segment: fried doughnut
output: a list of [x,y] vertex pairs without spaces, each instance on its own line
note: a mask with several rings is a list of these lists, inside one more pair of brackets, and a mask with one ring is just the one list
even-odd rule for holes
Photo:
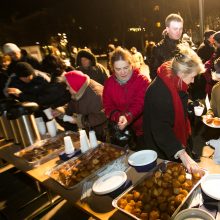
[[206,121],[207,124],[212,124],[212,123],[214,119],[212,118],[207,118]]
[[216,126],[220,126],[220,118],[215,117],[213,120],[213,124]]
[[201,179],[201,174],[198,172],[194,172],[196,173],[192,173],[193,180],[194,179],[198,180]]

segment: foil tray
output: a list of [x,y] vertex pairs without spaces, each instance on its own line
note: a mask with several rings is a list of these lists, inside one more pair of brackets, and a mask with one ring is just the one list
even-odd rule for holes
[[[186,172],[186,179],[188,180],[192,180],[192,184],[191,188],[178,206],[173,210],[172,211],[172,215],[171,213],[167,214],[170,203],[168,204],[164,207],[164,211],[161,211],[159,207],[159,199],[163,199],[162,197],[159,198],[162,194],[163,193],[159,194],[159,188],[161,187],[155,184],[156,185],[152,185],[152,189],[156,191],[155,195],[153,191],[144,191],[146,187],[144,186],[147,186],[143,184],[149,184],[149,182],[147,183],[145,182],[153,179],[153,183],[155,181],[155,175],[166,172],[169,165],[170,164],[176,165],[179,163],[164,161],[163,162],[159,164],[153,169],[149,172],[143,177],[134,185],[130,187],[116,198],[112,201],[112,205],[116,208],[130,216],[134,219],[140,220],[143,219],[147,219],[149,218],[143,215],[145,214],[139,215],[143,212],[148,213],[148,216],[151,211],[155,210],[159,210],[160,216],[162,212],[163,213],[170,215],[163,218],[160,217],[155,219],[173,219],[185,204],[186,200],[191,198],[189,198],[192,193],[200,183],[202,178],[207,174],[207,172],[203,170],[203,175],[200,179],[196,179],[192,177],[192,175]],[[133,197],[135,203],[133,207],[137,207],[135,214],[135,208],[132,212],[131,210],[134,208],[131,207],[129,211],[129,207],[126,208],[121,205],[123,201],[124,200],[120,200],[125,198],[126,202],[130,195],[127,197],[128,194],[133,194],[131,193],[135,191],[137,191],[140,193],[140,197],[135,199]],[[147,206],[152,203],[153,199],[154,200],[158,201],[156,202],[157,206],[152,206],[148,212],[144,209],[146,204]],[[179,189],[175,189],[177,193],[173,196],[177,196],[182,193],[177,191]],[[164,199],[164,204],[168,201],[167,197],[166,199]],[[144,205],[139,209],[137,208],[139,206]],[[172,184],[173,189],[171,190],[174,192],[174,188]],[[182,189],[182,185],[178,187]],[[150,194],[150,198],[147,198],[149,194]],[[158,171],[160,172],[156,174],[157,170]],[[157,193],[160,195],[157,196]],[[159,184],[163,184],[162,182]],[[145,195],[143,194],[146,193]],[[154,196],[151,195],[153,194]],[[145,198],[143,197],[146,196]],[[137,202],[140,201],[142,202]]]
[[49,170],[46,174],[65,188],[68,189],[72,189],[78,186],[88,180],[96,176],[100,172],[106,168],[112,163],[116,160],[123,157],[127,151],[127,148],[122,148],[118,146],[107,143],[101,143],[95,148],[89,149],[89,150],[77,157],[75,157]]
[[66,136],[71,136],[72,142],[73,140],[75,148],[80,148],[79,138],[79,134],[77,132],[67,131],[61,133],[54,137],[45,139],[37,142],[13,154],[15,155],[15,156],[20,158],[25,161],[28,165],[32,167],[36,167],[58,156],[64,149],[64,142],[63,138]]

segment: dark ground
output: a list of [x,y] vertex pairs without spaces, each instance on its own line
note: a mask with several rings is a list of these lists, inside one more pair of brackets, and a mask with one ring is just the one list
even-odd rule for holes
[[[34,198],[40,195],[37,189],[33,180],[25,174],[19,171],[15,168],[11,168],[7,170],[1,169],[0,178],[0,220],[14,220],[35,219],[33,220],[42,219],[46,220],[49,219],[55,220],[62,219],[68,220],[72,219],[83,220],[88,220],[89,216],[73,206],[73,205],[68,203],[64,200],[57,204],[57,203],[49,208],[45,208],[49,204],[47,195],[45,194],[36,200],[25,207],[21,207]],[[33,214],[43,209],[42,213],[40,212],[36,216]]]

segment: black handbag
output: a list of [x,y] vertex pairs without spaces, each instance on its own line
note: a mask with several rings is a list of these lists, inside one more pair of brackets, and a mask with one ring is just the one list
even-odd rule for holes
[[134,146],[134,142],[135,136],[133,129],[128,124],[124,130],[120,130],[116,122],[115,122],[111,120],[113,113],[120,110],[113,110],[111,113],[109,118],[107,122],[108,136],[108,142],[119,146],[124,147],[127,145],[131,148]]

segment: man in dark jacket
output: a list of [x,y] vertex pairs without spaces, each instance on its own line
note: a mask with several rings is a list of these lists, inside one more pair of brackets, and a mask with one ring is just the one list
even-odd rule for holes
[[15,69],[16,74],[13,74],[8,81],[7,86],[5,90],[8,94],[14,96],[21,101],[29,101],[38,103],[41,108],[46,108],[50,107],[55,108],[59,106],[63,106],[65,104],[70,101],[70,93],[66,89],[66,85],[64,81],[50,82],[51,80],[49,76],[45,73],[34,69],[31,65],[25,62],[18,62]]
[[199,47],[197,51],[197,53],[202,60],[203,62],[204,63],[210,59],[215,50],[213,46],[213,36],[215,33],[215,31],[213,30],[208,30],[204,32],[204,40],[203,42]]
[[11,74],[15,73],[15,67],[18,62],[26,62],[30,64],[34,69],[41,70],[41,66],[37,59],[31,56],[30,56],[24,49],[22,54],[22,50],[15,44],[11,43],[7,43],[3,45],[3,50],[4,54],[9,55],[11,58],[11,62],[7,69],[8,75],[13,75]]
[[109,75],[108,71],[104,66],[97,62],[95,55],[88,49],[82,49],[84,50],[80,50],[77,54],[76,60],[76,64],[77,68],[76,69],[81,71],[85,74],[89,76],[89,77],[102,85],[104,85],[105,80],[109,77]]
[[152,80],[156,77],[157,73],[157,69],[160,65],[166,61],[170,60],[177,52],[177,44],[181,43],[180,42],[180,39],[182,35],[183,27],[183,19],[180,15],[176,14],[171,14],[169,15],[168,15],[165,21],[166,28],[164,31],[165,36],[164,37],[153,49],[151,58],[149,66],[150,70],[150,76]]

